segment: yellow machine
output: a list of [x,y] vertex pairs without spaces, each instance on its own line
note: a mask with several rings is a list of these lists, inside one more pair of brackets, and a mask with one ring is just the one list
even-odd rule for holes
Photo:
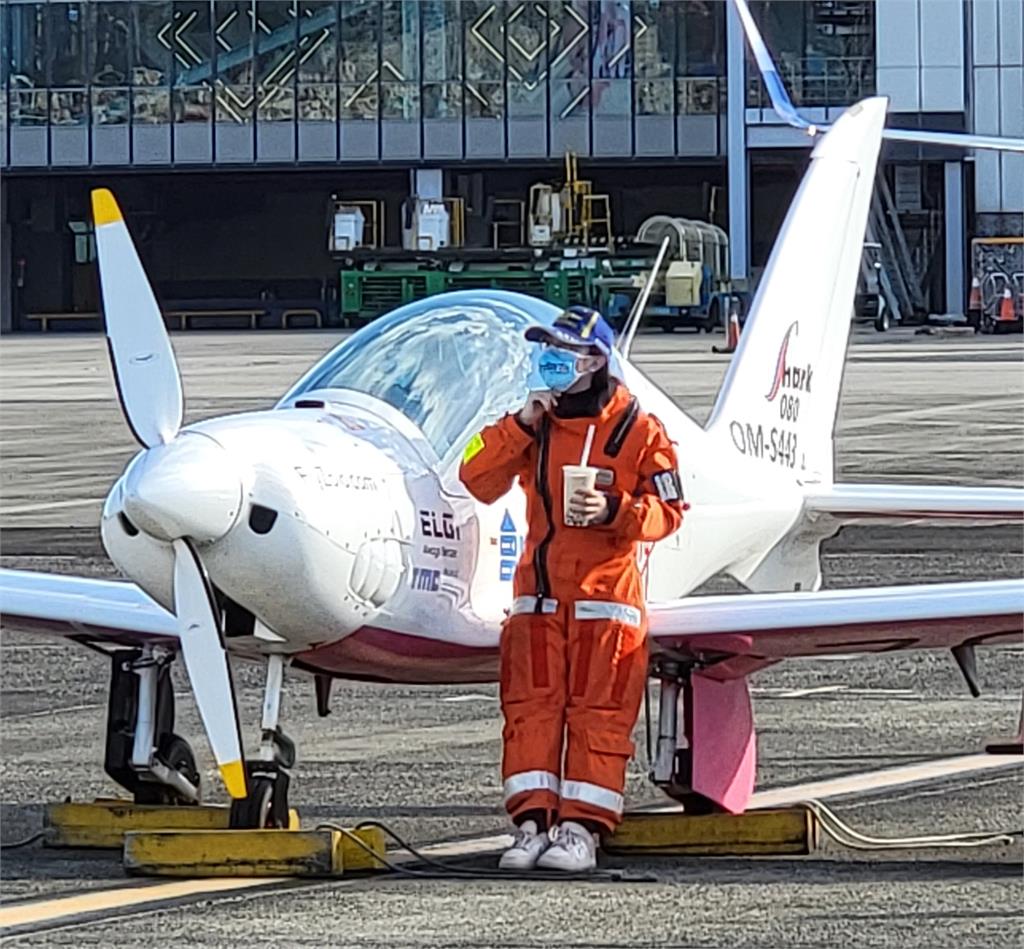
[[593,193],[592,181],[579,178],[577,155],[568,151],[565,156],[565,182],[559,190],[547,183],[537,183],[531,186],[529,197],[529,245],[535,247],[545,247],[560,244],[575,244],[590,248],[599,247],[612,248],[613,238],[609,195]]

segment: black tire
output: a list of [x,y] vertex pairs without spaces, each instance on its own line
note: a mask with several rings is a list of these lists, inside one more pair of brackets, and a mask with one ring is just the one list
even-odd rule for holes
[[886,332],[890,327],[890,323],[888,311],[884,311],[875,318],[874,325],[877,332]]
[[[180,773],[198,789],[200,785],[200,777],[193,752],[188,742],[178,735],[172,733],[164,736],[158,749],[156,757],[169,768]],[[133,796],[136,804],[169,805],[190,805],[196,803],[181,798],[175,790],[167,786],[151,782],[139,781]]]
[[721,319],[721,308],[716,297],[710,304],[708,315],[703,324],[705,332],[709,334],[713,332],[718,328],[723,326]]
[[666,789],[665,794],[671,799],[682,805],[685,814],[693,816],[702,816],[720,812],[721,808],[709,799],[693,791],[681,792],[672,792]]
[[271,816],[273,809],[273,799],[275,784],[273,778],[260,776],[250,779],[250,792],[245,798],[232,800],[229,818],[230,829],[261,829],[273,827]]
[[670,321],[666,321],[661,324],[661,328],[664,333],[673,333],[675,329],[674,325]]

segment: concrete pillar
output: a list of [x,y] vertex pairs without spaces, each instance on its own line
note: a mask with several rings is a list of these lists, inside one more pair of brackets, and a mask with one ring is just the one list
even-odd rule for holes
[[734,4],[727,4],[727,133],[729,216],[728,229],[730,256],[730,273],[733,280],[741,283],[748,280],[750,240],[749,227],[749,177],[746,135],[745,78],[745,37]]
[[966,227],[964,211],[963,168],[961,161],[947,161],[944,166],[945,309],[946,313],[965,313],[966,297],[964,270],[966,239]]

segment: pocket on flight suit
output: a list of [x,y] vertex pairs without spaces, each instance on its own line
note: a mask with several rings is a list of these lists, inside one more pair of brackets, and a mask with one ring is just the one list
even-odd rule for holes
[[550,660],[549,632],[544,621],[531,614],[519,614],[506,619],[502,628],[500,640],[500,692],[503,703],[511,703],[536,701],[539,693],[545,693],[550,690],[553,679]]
[[612,734],[591,729],[587,733],[587,747],[592,759],[597,759],[601,764],[591,769],[592,779],[597,778],[596,783],[613,788],[623,779],[630,761],[635,753],[635,743],[627,736]]

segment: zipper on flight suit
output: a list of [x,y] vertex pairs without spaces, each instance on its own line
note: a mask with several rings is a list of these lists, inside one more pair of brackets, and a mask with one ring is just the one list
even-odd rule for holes
[[533,562],[537,586],[535,613],[542,613],[544,600],[548,597],[550,590],[547,568],[547,552],[555,532],[555,527],[552,516],[552,500],[547,477],[547,469],[550,427],[550,418],[545,413],[539,426],[537,464],[535,477],[548,523],[548,529],[543,539],[534,552]]

